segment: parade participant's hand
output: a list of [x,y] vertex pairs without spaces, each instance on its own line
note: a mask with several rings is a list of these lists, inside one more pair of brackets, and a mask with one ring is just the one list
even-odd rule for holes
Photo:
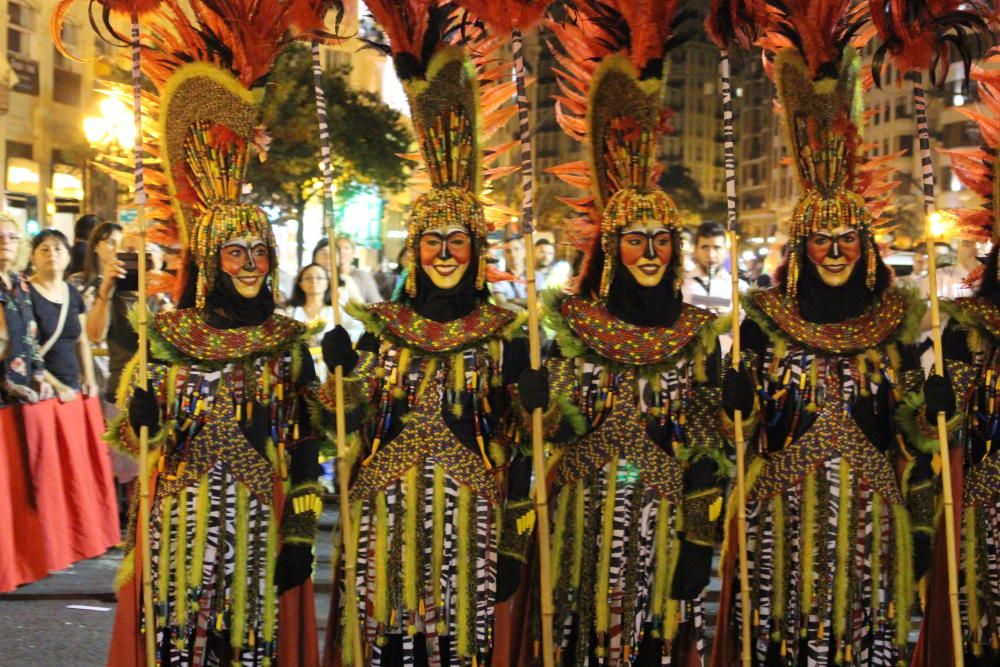
[[89,397],[95,397],[99,396],[99,390],[96,384],[85,383],[81,385],[81,392],[84,396]]
[[954,391],[948,378],[932,373],[925,381],[923,392],[929,422],[934,420],[939,412],[944,412],[948,420],[955,414],[956,402]]
[[281,547],[275,571],[279,594],[301,585],[311,577],[312,573],[313,557],[312,546],[303,544],[287,544]]
[[875,402],[874,397],[870,395],[860,395],[851,406],[851,415],[858,427],[869,441],[877,447],[880,451],[884,451],[885,447],[880,436],[878,417],[875,412]]
[[547,369],[543,367],[539,369],[526,368],[520,375],[518,382],[518,391],[522,405],[527,412],[532,412],[535,408],[548,409],[550,401],[550,388]]
[[672,587],[671,597],[680,600],[690,600],[699,596],[709,582],[713,553],[713,547],[683,540],[675,571]]
[[61,383],[55,386],[55,390],[60,402],[65,403],[71,402],[77,398],[77,391],[66,385]]
[[733,419],[736,410],[740,410],[742,417],[747,417],[753,411],[755,396],[755,390],[754,385],[746,370],[741,368],[738,372],[730,369],[725,376],[722,388],[722,406],[728,416]]
[[129,422],[134,432],[138,435],[142,426],[147,426],[151,439],[159,432],[160,425],[159,420],[159,407],[155,395],[150,391],[137,387],[134,392],[129,404],[128,413]]
[[357,363],[359,357],[353,346],[349,334],[342,326],[338,325],[323,336],[321,346],[324,361],[331,373],[338,366],[342,367],[345,375],[351,372]]
[[496,591],[496,600],[498,603],[507,601],[513,595],[520,585],[522,569],[524,565],[521,561],[509,555],[501,554],[497,560]]

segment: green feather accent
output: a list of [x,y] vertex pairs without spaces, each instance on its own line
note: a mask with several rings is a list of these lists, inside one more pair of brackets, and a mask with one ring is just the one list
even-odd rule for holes
[[[874,590],[881,590],[882,570],[882,544],[883,538],[882,527],[883,502],[880,495],[876,493],[872,496],[871,513],[873,520],[872,532],[871,561],[871,576]],[[879,595],[871,594],[871,608],[873,613],[878,612],[880,607]]]
[[187,528],[187,510],[188,488],[183,488],[179,493],[177,508],[178,513],[177,524],[178,535],[183,537],[177,541],[177,552],[174,564],[174,569],[176,600],[173,610],[175,619],[174,623],[179,626],[186,626],[188,615],[187,558],[188,539],[186,534]]
[[247,569],[249,554],[249,491],[244,484],[237,482],[236,511],[236,527],[235,564],[232,582],[232,609],[230,625],[230,644],[235,649],[239,649],[245,645],[246,634],[247,578]]
[[470,564],[473,557],[471,546],[472,537],[470,528],[471,514],[471,489],[463,484],[459,489],[458,497],[457,528],[457,568],[456,650],[459,657],[468,657],[473,653],[471,628],[469,621],[473,603],[472,592],[470,588],[471,580]]
[[907,511],[903,505],[893,504],[892,509],[893,532],[895,540],[894,586],[896,613],[895,617],[896,627],[896,633],[895,640],[897,645],[905,645],[910,624],[909,612],[912,602],[912,538]]
[[443,567],[443,554],[446,516],[444,516],[446,503],[445,492],[445,476],[443,467],[436,466],[434,471],[432,509],[433,514],[432,541],[432,563],[431,570],[433,602],[439,614],[444,614],[441,578],[440,574]]
[[[774,497],[773,502],[774,561],[773,570],[773,617],[779,624],[785,617],[787,601],[786,563],[785,558],[786,554],[785,511],[784,501],[780,494]],[[775,640],[780,640],[780,628],[775,628]]]
[[709,459],[715,462],[717,470],[716,475],[717,479],[721,481],[725,481],[732,478],[735,474],[735,463],[730,460],[725,451],[721,448],[697,447],[684,447],[678,452],[677,457],[681,462],[692,464],[702,459]]
[[[170,564],[170,548],[172,524],[170,519],[175,498],[171,495],[167,495],[161,500],[160,510],[161,532],[159,546],[160,553],[159,555],[157,587],[154,603],[164,603],[168,600],[171,569]],[[168,619],[162,619],[157,622],[166,624]]]
[[375,578],[375,595],[374,618],[377,623],[385,624],[389,623],[389,587],[388,582],[389,538],[388,534],[389,526],[387,499],[385,492],[378,492],[375,497],[375,521],[376,525],[375,544],[376,563]]
[[808,473],[805,479],[803,493],[804,506],[802,512],[802,543],[800,548],[802,589],[802,615],[807,616],[811,613],[814,601],[815,526],[816,519],[817,489],[817,474],[815,470]]
[[[895,414],[895,420],[904,436],[906,444],[920,452],[927,454],[935,454],[939,452],[939,442],[937,436],[936,423],[928,423],[924,407],[924,399],[922,391],[916,391],[905,394],[897,407]],[[965,415],[962,411],[957,411],[946,424],[948,433],[952,433],[964,424]]]
[[847,603],[849,578],[848,573],[848,565],[849,553],[852,543],[851,526],[853,517],[850,511],[852,489],[850,469],[845,459],[840,459],[839,468],[839,495],[837,511],[837,530],[834,581],[833,629],[839,647],[844,638],[847,622]]
[[613,521],[615,505],[618,470],[618,457],[616,453],[607,464],[607,474],[605,498],[605,504],[602,515],[602,527],[596,589],[595,631],[599,633],[606,633],[610,626],[610,601],[607,593],[609,589],[611,550],[613,538]]
[[115,577],[114,584],[115,591],[120,591],[124,586],[132,580],[135,574],[135,550],[133,549],[128,551],[124,557]]
[[419,595],[418,591],[417,570],[420,557],[417,538],[419,509],[422,505],[417,479],[418,475],[417,467],[415,466],[405,473],[404,518],[404,552],[403,561],[404,595],[406,608],[411,611],[417,610]]

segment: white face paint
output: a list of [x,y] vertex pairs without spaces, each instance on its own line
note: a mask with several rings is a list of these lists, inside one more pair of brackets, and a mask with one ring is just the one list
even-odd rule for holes
[[220,269],[231,276],[237,292],[241,296],[248,299],[255,298],[263,286],[270,269],[270,251],[267,242],[258,237],[233,239],[226,242],[220,250]]

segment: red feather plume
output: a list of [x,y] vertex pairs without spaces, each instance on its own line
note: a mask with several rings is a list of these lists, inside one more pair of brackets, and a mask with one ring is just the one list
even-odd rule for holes
[[766,32],[771,22],[771,16],[765,0],[712,0],[711,6],[705,21],[705,29],[709,39],[721,49],[729,49],[735,47],[747,50]]
[[928,72],[933,83],[943,83],[949,67],[953,47],[962,59],[966,72],[970,69],[975,48],[972,42],[989,33],[987,22],[996,15],[993,3],[986,0],[869,0],[871,21],[882,43],[873,57],[873,74],[878,84],[887,55],[901,72]]
[[766,51],[776,52],[786,48],[794,48],[802,55],[814,77],[820,72],[820,68],[829,63],[839,64],[845,49],[849,46],[862,46],[870,36],[863,31],[867,18],[863,5],[854,0],[786,0],[771,4],[771,22],[766,33],[761,38],[760,43]]
[[541,20],[552,0],[507,0],[500,2],[493,0],[456,0],[456,4],[475,19],[484,22],[492,32],[504,35],[509,35],[515,30],[526,31]]

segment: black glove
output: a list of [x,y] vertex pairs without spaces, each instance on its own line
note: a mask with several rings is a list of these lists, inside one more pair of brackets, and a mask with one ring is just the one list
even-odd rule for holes
[[738,371],[729,370],[724,379],[722,389],[722,406],[728,416],[732,419],[736,410],[740,410],[743,417],[747,417],[753,411],[755,395],[755,387],[746,370],[742,368]]
[[323,472],[323,468],[319,464],[318,460],[319,454],[319,442],[315,440],[307,440],[297,444],[292,451],[289,471],[290,481],[293,486],[316,481]]
[[134,391],[128,407],[128,419],[133,431],[138,435],[142,426],[147,426],[149,437],[154,437],[160,430],[159,407],[155,395],[151,392],[138,386]]
[[879,436],[879,426],[877,416],[875,412],[875,405],[874,398],[870,395],[864,395],[858,397],[851,406],[851,415],[860,430],[864,433],[865,437],[881,451],[883,451],[881,439]]
[[312,546],[303,544],[287,544],[282,547],[277,560],[275,573],[279,594],[303,584],[312,574],[313,555]]
[[537,408],[544,410],[549,407],[550,397],[550,388],[548,378],[548,370],[543,367],[537,370],[528,368],[521,372],[518,382],[518,391],[523,408],[529,412]]
[[344,374],[348,374],[354,369],[359,357],[353,346],[349,335],[343,327],[339,325],[324,334],[321,345],[324,362],[332,373],[336,366],[342,366]]
[[516,558],[508,555],[500,554],[497,561],[496,590],[496,600],[498,603],[506,601],[515,593],[519,586],[521,581],[521,574],[524,564]]
[[270,418],[269,411],[263,406],[258,403],[254,403],[252,411],[252,417],[249,419],[245,419],[241,429],[248,443],[259,453],[266,458],[266,442],[270,428]]
[[709,582],[713,555],[713,547],[694,543],[684,540],[681,544],[681,548],[676,567],[672,587],[671,597],[680,600],[692,600],[699,596]]
[[925,381],[923,392],[926,409],[927,419],[931,423],[939,412],[944,412],[948,420],[954,415],[956,407],[956,398],[949,379],[932,373]]

